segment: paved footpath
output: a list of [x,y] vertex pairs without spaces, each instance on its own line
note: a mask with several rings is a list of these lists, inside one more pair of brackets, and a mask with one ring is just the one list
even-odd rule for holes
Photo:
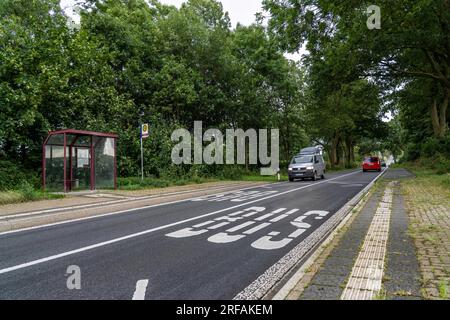
[[342,229],[323,250],[311,266],[304,273],[296,285],[286,297],[290,300],[302,299],[307,300],[361,300],[384,299],[400,300],[407,299],[448,299],[450,279],[450,203],[444,190],[430,190],[429,186],[418,183],[411,173],[402,169],[388,171],[365,200],[359,212],[355,212]]
[[422,293],[425,299],[450,299],[450,190],[423,183],[414,183],[414,181],[406,181],[402,186],[402,191],[405,195],[405,203],[410,221],[409,232],[414,240],[418,256],[422,279]]

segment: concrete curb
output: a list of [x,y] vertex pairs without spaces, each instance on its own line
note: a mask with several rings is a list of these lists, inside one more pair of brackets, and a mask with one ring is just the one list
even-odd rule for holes
[[[331,229],[327,235],[325,235],[309,253],[312,251],[312,254],[286,282],[275,294],[271,300],[285,300],[296,285],[305,274],[308,269],[312,266],[323,252],[324,250],[333,240],[346,224],[352,216],[352,211],[355,209],[359,210],[366,201],[371,190],[375,184],[387,171],[386,169],[379,175],[368,185],[337,212],[336,212],[335,216],[343,215],[344,217],[334,225],[337,227]],[[290,273],[294,267],[287,273]],[[282,282],[283,278],[279,281]]]

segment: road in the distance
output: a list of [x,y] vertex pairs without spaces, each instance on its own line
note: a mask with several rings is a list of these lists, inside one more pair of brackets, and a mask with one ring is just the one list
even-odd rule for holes
[[[377,177],[380,173],[364,173],[357,171],[328,175],[326,180],[277,184],[170,204],[120,214],[0,235],[0,299],[131,299],[137,291],[147,299],[232,299],[333,215],[346,203]],[[79,266],[81,273],[81,290],[69,290],[67,286],[68,277],[66,273],[69,266]],[[146,283],[145,288],[138,288],[142,283]]]

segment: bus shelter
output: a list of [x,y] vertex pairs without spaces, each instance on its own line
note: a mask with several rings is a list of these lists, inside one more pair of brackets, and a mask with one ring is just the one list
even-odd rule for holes
[[117,189],[117,173],[116,142],[118,137],[116,134],[68,129],[66,130],[54,131],[50,132],[43,145],[42,173],[43,187],[44,190],[55,192],[63,192],[104,189]]

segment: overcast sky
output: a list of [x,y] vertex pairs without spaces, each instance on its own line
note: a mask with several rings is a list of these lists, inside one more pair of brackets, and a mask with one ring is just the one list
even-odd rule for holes
[[[255,22],[255,14],[262,11],[262,0],[221,0],[224,10],[228,12],[231,20],[232,26],[235,27],[238,22],[244,25],[249,25]],[[159,0],[162,4],[174,5],[179,8],[183,2],[186,2],[186,0]],[[70,8],[75,2],[75,0],[61,0],[61,8],[69,8],[65,11],[69,14]],[[298,54],[291,55],[286,53],[286,57],[297,61],[300,59],[300,55]],[[75,22],[78,19],[74,18]]]
[[[249,25],[255,22],[255,14],[258,12],[262,12],[262,0],[222,0],[221,2],[225,11],[228,11],[233,27],[235,27],[238,22],[244,25]],[[174,5],[180,7],[183,2],[187,2],[184,0],[160,0],[161,3]]]

